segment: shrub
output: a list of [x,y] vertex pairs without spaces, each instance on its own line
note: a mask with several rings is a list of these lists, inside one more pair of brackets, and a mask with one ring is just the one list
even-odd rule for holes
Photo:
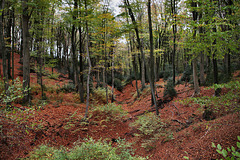
[[118,147],[112,147],[111,143],[103,142],[100,140],[96,141],[91,138],[87,139],[85,139],[85,142],[81,143],[80,142],[76,142],[74,147],[67,152],[66,149],[62,148],[58,149],[44,145],[41,146],[36,149],[31,153],[29,158],[27,159],[55,159],[64,160],[62,159],[77,160],[81,159],[84,160],[91,160],[95,159],[102,160],[137,160],[146,159],[141,157],[133,156],[133,152],[129,143],[127,143],[123,140],[117,140],[118,145],[116,146]]
[[125,116],[126,115],[126,111],[123,110],[121,105],[117,105],[114,103],[111,103],[107,104],[103,106],[98,106],[92,110],[98,112],[103,113],[113,118],[118,119],[119,119]]
[[180,81],[185,81],[189,82],[191,78],[192,73],[192,69],[190,65],[187,65],[184,71],[182,77],[181,75]]
[[236,111],[240,111],[239,103],[240,99],[240,82],[238,81],[231,81],[231,82],[223,84],[215,84],[212,86],[205,89],[214,89],[216,90],[218,88],[225,88],[229,90],[228,92],[224,94],[219,96],[220,97],[214,96],[207,96],[188,98],[186,99],[181,103],[186,104],[186,102],[191,103],[199,104],[201,107],[210,106],[213,111],[218,112],[216,111],[223,112]]
[[[94,95],[94,99],[99,100],[105,102],[106,102],[106,88],[98,87],[98,88],[93,90]],[[107,87],[108,91],[108,98],[112,97],[111,96],[111,91],[109,87]]]
[[49,73],[48,78],[56,80],[58,80],[60,74],[58,73],[52,73],[54,74],[50,74]]
[[123,85],[121,80],[117,78],[115,78],[114,81],[114,86],[117,90],[122,91],[122,90],[124,86],[125,85]]
[[4,89],[0,95],[0,103],[2,103],[6,105],[21,99],[27,94],[26,92],[31,89],[29,88],[22,89],[22,84],[20,80],[19,81],[19,77],[17,77],[14,81],[13,79],[13,83],[10,83],[8,87],[8,89],[6,92]]
[[152,113],[148,113],[138,117],[138,119],[134,122],[129,125],[132,127],[136,127],[140,132],[142,136],[150,136],[154,134],[154,133],[158,133],[162,131],[162,127],[165,125],[161,122],[160,118],[153,113],[151,112]]
[[60,92],[68,93],[73,92],[76,90],[75,86],[72,82],[68,82],[70,83],[65,84],[59,89],[57,89],[57,93]]
[[172,98],[176,96],[177,94],[176,90],[175,90],[172,78],[169,78],[167,82],[167,84],[164,88],[164,97],[167,97],[168,96]]
[[65,149],[57,149],[53,147],[50,147],[46,145],[41,145],[32,152],[30,153],[30,157],[27,159],[34,159],[43,160],[47,159],[52,160],[58,159],[59,160],[63,160],[67,159],[67,155]]

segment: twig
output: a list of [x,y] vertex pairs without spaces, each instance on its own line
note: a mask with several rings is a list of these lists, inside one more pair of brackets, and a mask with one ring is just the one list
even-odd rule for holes
[[199,139],[201,139],[206,136],[209,131],[211,128],[211,126],[210,126],[203,136]]

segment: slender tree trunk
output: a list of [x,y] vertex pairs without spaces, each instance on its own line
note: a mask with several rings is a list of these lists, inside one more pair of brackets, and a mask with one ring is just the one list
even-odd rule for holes
[[[203,85],[205,84],[204,68],[204,55],[202,51],[201,50],[200,59],[200,84]],[[199,27],[199,33],[202,41],[203,38],[204,40],[203,34],[202,36],[203,32],[203,27]],[[199,14],[199,20],[203,19],[202,18],[202,11],[200,11]],[[199,2],[199,4],[198,2],[199,6],[200,6],[203,4]]]
[[[88,116],[89,100],[90,92],[89,85],[90,81],[91,67],[92,67],[91,64],[90,56],[89,51],[89,47],[88,49],[89,45],[89,37],[88,33],[89,35],[88,30],[88,22],[86,19],[86,48],[88,63],[89,67],[88,70],[87,85],[87,94],[86,109],[84,118],[86,119]],[[87,6],[86,2],[87,4],[86,0],[85,1],[85,12],[86,18],[88,14],[87,13]]]
[[13,5],[12,10],[12,51],[11,49],[12,55],[12,79],[14,79],[14,59],[15,45],[14,46],[15,42],[15,35],[14,37],[15,33],[14,34],[15,30],[15,10]]
[[107,50],[106,52],[107,45],[106,47],[107,43],[107,28],[106,30],[107,26],[106,27],[107,24],[106,19],[104,19],[104,53],[105,57],[104,72],[105,81],[104,85],[106,92],[106,102],[108,105],[108,92],[107,77]]
[[113,48],[112,61],[112,94],[111,103],[115,102],[114,101],[114,77],[115,79],[114,72],[114,50]]
[[[80,99],[82,98],[81,95],[82,97],[81,91],[82,93],[81,88],[81,84],[79,78],[78,63],[76,52],[76,28],[74,23],[76,22],[74,22],[73,21],[72,31],[72,35],[71,40],[72,38],[72,45],[73,61],[74,71],[73,71],[75,76],[76,82],[76,86],[77,86],[80,98]],[[75,10],[73,14],[73,19],[74,21],[76,20],[77,12],[76,12],[78,4],[77,5],[77,0],[75,0],[74,3],[74,10]]]
[[152,102],[155,106],[156,110],[156,115],[159,115],[158,107],[156,103],[155,91],[154,76],[154,59],[153,52],[154,52],[153,45],[153,37],[152,28],[151,11],[151,0],[148,0],[148,17],[149,29],[150,45],[150,58],[149,63],[150,67],[149,76],[150,74],[149,78],[150,84],[152,95]]
[[[172,79],[173,77],[173,84],[175,87],[175,59],[176,45],[176,14],[175,16],[176,12],[175,5],[175,0],[173,0],[172,12],[172,16],[174,20],[174,23],[172,27],[173,27],[173,46],[172,61],[173,76]],[[171,4],[172,2],[172,0],[171,0]]]
[[[194,92],[197,96],[200,92],[199,83],[198,81],[197,68],[197,57],[195,57],[194,58],[195,54],[193,54],[193,59],[192,63],[193,69],[193,74],[194,88]],[[197,12],[195,11],[192,12],[193,16],[193,22],[194,20],[196,24],[197,16]],[[194,27],[193,30],[194,34],[193,35],[193,39],[197,38],[196,37],[196,27]],[[192,1],[192,7],[197,7],[197,3]]]
[[[80,22],[79,31],[79,44],[80,56],[79,54],[80,58],[79,56],[80,63],[79,61],[80,75],[80,84],[81,82],[80,86],[80,90],[79,92],[80,96],[80,100],[82,104],[84,101],[84,91],[83,82],[84,84],[83,76],[83,72],[84,68],[82,67],[84,67],[83,62],[83,48],[82,50],[83,46],[82,48],[83,44],[82,37],[81,20]],[[80,14],[81,16],[81,11]],[[80,6],[80,3],[79,4]]]
[[[138,84],[137,79],[138,81],[137,74],[137,61],[136,54],[134,54],[133,57],[132,61],[134,74],[135,78],[136,84],[137,97],[139,98],[140,96],[138,86]],[[129,46],[131,51],[132,53],[133,51],[133,45],[131,39],[130,40]],[[131,31],[129,34],[129,37],[131,37]]]
[[132,10],[128,0],[124,0],[124,2],[127,7],[129,12],[128,11],[130,18],[131,16],[132,23],[133,23],[137,39],[138,47],[139,51],[140,50],[142,61],[141,60],[142,64],[141,63],[142,67],[141,65],[142,68],[142,78],[141,82],[142,86],[142,91],[145,87],[145,59],[143,51],[143,47],[139,36],[139,31],[137,26],[137,22],[136,21]]
[[202,52],[200,55],[200,84],[203,85],[205,84],[204,70],[204,55]]
[[[214,80],[214,84],[218,84],[219,83],[218,78],[218,69],[217,60],[215,56],[215,52],[213,55],[213,61],[212,59],[213,64],[213,68]],[[216,90],[215,88],[215,96],[220,96],[221,88],[217,88]]]

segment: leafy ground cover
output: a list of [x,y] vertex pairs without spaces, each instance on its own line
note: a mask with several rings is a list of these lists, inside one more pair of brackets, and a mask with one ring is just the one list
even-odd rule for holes
[[[102,91],[96,91],[97,96],[92,95],[91,100],[90,114],[87,121],[82,120],[85,110],[85,104],[81,104],[77,94],[73,92],[66,92],[61,89],[69,84],[69,80],[63,75],[58,78],[44,77],[46,100],[41,100],[40,88],[37,84],[36,73],[31,73],[33,100],[32,98],[33,105],[28,107],[21,106],[18,101],[12,103],[13,109],[6,110],[1,106],[0,119],[0,159],[6,159],[31,158],[34,149],[43,149],[49,146],[53,153],[64,150],[64,156],[70,156],[76,148],[76,142],[81,151],[81,144],[85,145],[87,137],[92,148],[91,144],[96,143],[100,146],[104,146],[108,148],[107,152],[115,153],[115,149],[110,147],[119,147],[118,139],[123,139],[127,142],[133,144],[129,147],[135,152],[130,156],[137,156],[146,157],[150,159],[182,159],[186,158],[193,159],[212,159],[223,158],[212,145],[212,143],[221,144],[221,148],[227,148],[232,146],[237,148],[237,138],[240,134],[239,95],[239,71],[235,73],[233,81],[223,86],[217,86],[222,88],[221,97],[214,97],[214,88],[201,87],[201,95],[192,98],[193,90],[190,84],[180,84],[175,87],[177,94],[171,102],[164,98],[164,86],[168,83],[161,79],[157,82],[158,101],[160,116],[158,117],[154,115],[154,107],[151,107],[151,100],[149,88],[143,89],[139,98],[136,97],[135,81],[125,86],[121,92],[115,90],[116,98],[115,104],[103,105]],[[15,55],[16,59],[16,68],[21,66],[18,62],[18,55]],[[22,80],[20,72],[16,69],[15,74]],[[208,113],[210,120],[204,117]],[[36,157],[39,150],[35,150]],[[141,85],[140,80],[138,83],[140,89]],[[57,71],[53,72],[57,75]]]

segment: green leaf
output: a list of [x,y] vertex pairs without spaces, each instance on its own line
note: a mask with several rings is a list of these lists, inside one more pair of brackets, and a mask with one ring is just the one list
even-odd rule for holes
[[237,137],[240,142],[240,136],[237,136]]
[[239,152],[235,152],[235,156],[240,158],[240,153]]
[[223,156],[226,158],[228,153],[224,148],[222,151]]
[[220,144],[218,144],[217,147],[219,150],[222,150],[222,148]]
[[212,147],[216,148],[215,142],[214,144],[212,141]]
[[217,152],[220,154],[222,154],[222,151],[217,149]]
[[189,160],[189,157],[185,156],[182,158]]
[[237,142],[237,147],[240,148],[240,142]]
[[236,152],[235,146],[234,148],[232,145],[231,150],[232,148],[232,152]]

